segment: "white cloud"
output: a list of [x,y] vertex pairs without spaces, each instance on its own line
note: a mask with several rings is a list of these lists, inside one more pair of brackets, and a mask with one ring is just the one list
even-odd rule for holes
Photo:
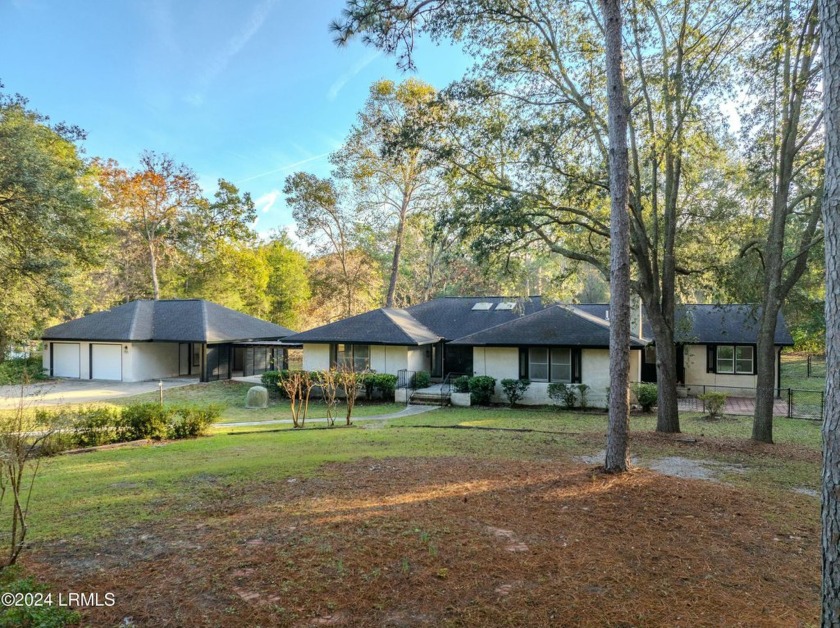
[[371,51],[355,64],[346,72],[339,77],[330,87],[327,93],[327,100],[334,101],[344,86],[348,83],[366,67],[381,55],[381,51]]
[[274,189],[262,195],[254,201],[257,210],[261,213],[268,213],[274,206],[280,196],[280,190]]

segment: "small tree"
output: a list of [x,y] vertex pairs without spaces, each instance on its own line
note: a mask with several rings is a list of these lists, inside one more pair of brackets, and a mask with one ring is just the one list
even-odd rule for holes
[[0,528],[3,538],[7,539],[7,553],[5,558],[0,560],[0,567],[6,567],[14,564],[23,548],[28,530],[28,518],[34,481],[40,469],[40,451],[50,449],[50,442],[59,435],[61,426],[68,422],[65,412],[38,413],[31,408],[31,397],[27,396],[28,384],[26,380],[20,387],[20,392],[13,412],[0,416],[0,522],[4,522]]
[[321,389],[322,397],[327,413],[327,422],[330,427],[334,426],[335,422],[335,410],[337,403],[337,399],[339,375],[334,367],[328,370],[319,372],[317,379]]
[[347,405],[346,418],[346,425],[352,425],[351,419],[356,400],[359,390],[363,374],[355,371],[350,366],[342,365],[338,372],[340,385],[345,397]]
[[586,410],[589,406],[588,397],[588,390],[591,388],[587,385],[582,383],[577,386],[577,390],[579,397],[579,406],[582,410]]
[[304,427],[306,417],[312,388],[314,387],[315,383],[309,372],[303,371],[294,371],[289,373],[287,377],[281,379],[280,383],[289,398],[293,424],[294,428],[300,428]]
[[524,394],[529,387],[531,383],[529,379],[520,379],[516,380],[512,379],[502,379],[501,384],[503,392],[508,399],[512,409],[524,396]]

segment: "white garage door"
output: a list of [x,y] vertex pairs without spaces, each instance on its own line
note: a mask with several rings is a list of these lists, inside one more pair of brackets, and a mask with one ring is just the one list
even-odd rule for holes
[[52,343],[52,362],[53,376],[57,377],[80,378],[80,345],[67,343]]
[[122,346],[113,344],[91,344],[91,379],[122,381]]

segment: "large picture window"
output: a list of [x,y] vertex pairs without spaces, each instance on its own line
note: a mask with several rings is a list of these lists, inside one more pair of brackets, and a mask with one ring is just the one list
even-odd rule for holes
[[338,368],[343,368],[352,369],[358,372],[368,370],[370,366],[370,349],[369,345],[333,344],[333,365]]
[[[576,370],[574,364],[573,350],[569,348],[559,348],[533,347],[527,350],[527,365],[522,359],[520,366],[520,376],[525,377],[535,382],[547,382],[570,383],[576,380]],[[527,370],[523,367],[527,366]]]
[[749,345],[719,345],[709,347],[708,354],[709,372],[714,372],[720,374],[742,374],[751,375],[755,374],[755,351],[753,346]]

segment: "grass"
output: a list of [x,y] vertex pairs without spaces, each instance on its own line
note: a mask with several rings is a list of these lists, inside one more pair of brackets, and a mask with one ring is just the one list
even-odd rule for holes
[[[198,503],[233,486],[291,477],[309,477],[326,463],[385,457],[420,457],[462,455],[481,458],[540,459],[593,454],[603,447],[607,415],[563,412],[551,409],[451,408],[398,419],[365,423],[366,429],[358,426],[329,428],[315,423],[302,430],[293,430],[289,424],[219,429],[212,437],[140,447],[129,447],[45,460],[35,489],[31,531],[33,540],[55,539],[70,535],[91,538],[142,521],[160,521],[191,510]],[[755,462],[756,478],[739,476],[738,481],[758,481],[767,488],[785,490],[795,486],[817,487],[819,469],[808,461],[775,460],[762,456]],[[683,436],[710,439],[745,439],[749,437],[749,416],[710,422],[696,415],[682,416]],[[805,421],[777,419],[775,427],[778,446],[791,445],[818,452],[820,441],[819,425]],[[643,460],[672,455],[709,458],[709,450],[680,443],[640,441],[633,444],[633,452]],[[654,415],[632,417],[631,432],[641,438],[656,428]],[[751,456],[739,450],[722,450],[713,454],[724,463],[742,462]],[[455,426],[504,429],[495,430],[437,429]],[[531,432],[503,431],[512,429],[535,430]]]
[[[710,422],[697,415],[682,415],[683,434],[675,438],[653,434],[655,416],[632,416],[632,453],[641,463],[672,456],[722,462],[722,484],[690,483],[643,472],[616,479],[598,479],[593,463],[582,463],[578,456],[596,454],[604,448],[606,414],[569,412],[548,408],[445,408],[420,415],[328,428],[318,423],[297,431],[286,425],[233,427],[205,438],[45,458],[34,489],[29,539],[38,575],[57,585],[119,583],[122,616],[165,607],[161,616],[187,613],[173,622],[190,626],[207,611],[217,624],[227,612],[269,612],[262,603],[243,604],[239,591],[263,590],[281,595],[276,617],[250,622],[265,625],[352,611],[339,593],[349,587],[366,591],[389,590],[385,608],[424,599],[428,609],[440,606],[434,597],[448,591],[457,599],[464,577],[492,588],[463,612],[499,612],[492,618],[464,620],[467,625],[533,623],[534,615],[516,616],[494,593],[500,559],[539,576],[531,586],[547,591],[562,590],[554,565],[560,552],[572,576],[565,587],[600,570],[579,562],[591,552],[584,517],[632,510],[635,523],[645,519],[655,528],[668,518],[662,533],[672,537],[637,537],[624,522],[602,539],[651,561],[649,548],[680,546],[679,565],[696,549],[695,569],[718,569],[725,580],[735,569],[708,554],[707,540],[714,548],[747,526],[763,526],[760,540],[740,540],[722,553],[742,551],[762,569],[773,570],[764,551],[753,553],[751,542],[772,552],[786,551],[771,536],[816,539],[818,500],[791,493],[791,489],[818,488],[820,427],[811,421],[776,420],[777,446],[749,443],[749,416]],[[235,387],[218,385],[170,392],[168,402],[229,401],[228,412],[240,412],[233,402],[244,397]],[[534,554],[495,553],[486,544],[487,529],[517,530]],[[202,573],[184,574],[184,590],[198,590],[160,608],[164,573],[191,571],[198,564]],[[657,587],[685,586],[685,578],[677,582],[657,560],[670,561],[669,549],[655,549],[652,573]],[[727,591],[727,585],[698,575],[698,600]],[[520,603],[527,609],[562,603],[545,592]],[[646,605],[636,593],[648,586],[636,578],[626,603]],[[602,603],[584,584],[572,598]],[[805,567],[790,578],[806,587],[812,575]],[[202,607],[208,589],[226,608]],[[636,623],[655,622],[643,607]],[[201,561],[190,553],[191,542],[200,545]],[[733,521],[734,528],[716,529],[724,519]],[[592,492],[602,482],[616,491]],[[566,521],[556,533],[549,522]],[[213,394],[211,400],[200,395],[202,388]],[[84,620],[102,617],[91,610]],[[595,578],[593,586],[612,586]],[[495,585],[482,584],[490,573]],[[634,557],[631,572],[639,577]],[[561,542],[569,533],[570,547]]]
[[812,369],[812,377],[807,377],[807,362],[808,354],[804,353],[782,353],[781,376],[781,388],[791,388],[799,390],[823,390],[825,386],[825,362],[815,362]]
[[[245,396],[252,384],[233,381],[220,381],[179,387],[164,391],[164,405],[217,404],[223,408],[219,423],[233,423],[291,419],[290,407],[286,400],[270,400],[267,409],[248,409],[244,407]],[[392,414],[405,408],[404,404],[359,400],[355,406],[353,416],[357,418],[381,414]],[[122,406],[144,402],[158,402],[158,391],[131,396],[118,398],[110,402],[111,405]],[[312,418],[322,418],[327,416],[325,405],[313,395],[307,417]],[[345,406],[341,403],[336,409],[339,419],[343,422]]]

